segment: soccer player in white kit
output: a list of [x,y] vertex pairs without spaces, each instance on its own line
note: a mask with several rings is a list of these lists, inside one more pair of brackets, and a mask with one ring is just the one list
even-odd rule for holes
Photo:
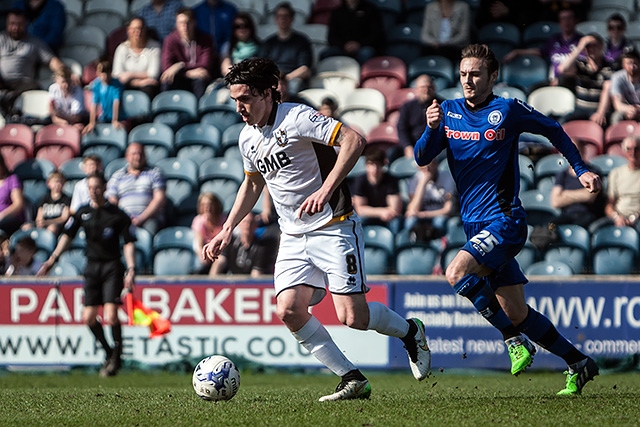
[[239,113],[246,124],[239,137],[239,147],[243,158],[245,178],[221,232],[203,247],[202,258],[214,261],[230,241],[233,229],[252,209],[266,184],[277,212],[282,233],[274,275],[278,316],[289,329],[298,342],[328,368],[342,379],[335,392],[318,399],[322,401],[368,398],[371,392],[370,383],[336,345],[325,328],[309,311],[309,307],[320,302],[328,289],[332,296],[337,316],[343,324],[358,330],[375,330],[381,334],[401,338],[408,353],[411,369],[415,379],[422,380],[429,375],[431,357],[425,336],[424,326],[419,319],[406,320],[382,304],[375,302],[367,303],[365,294],[368,290],[365,282],[362,227],[359,219],[353,210],[350,192],[344,180],[362,153],[365,141],[359,134],[333,118],[329,118],[302,104],[282,103],[278,92],[279,70],[273,61],[265,58],[251,58],[233,66],[224,78]]

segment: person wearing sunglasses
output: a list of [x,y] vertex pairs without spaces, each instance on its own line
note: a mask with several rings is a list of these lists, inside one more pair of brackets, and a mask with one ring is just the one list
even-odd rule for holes
[[222,52],[221,71],[223,76],[226,75],[231,66],[240,62],[245,59],[251,58],[256,56],[259,50],[261,43],[257,36],[254,22],[250,14],[245,12],[239,12],[236,16],[233,23],[232,32],[228,45]]
[[614,69],[619,71],[622,67],[620,57],[623,54],[636,49],[634,43],[625,36],[627,25],[625,18],[620,13],[614,13],[607,19],[607,27],[608,37],[606,38],[605,53],[605,59],[614,64]]

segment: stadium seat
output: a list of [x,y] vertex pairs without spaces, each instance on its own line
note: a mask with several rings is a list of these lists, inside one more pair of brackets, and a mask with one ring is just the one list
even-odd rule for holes
[[363,230],[364,242],[365,246],[374,247],[379,247],[387,251],[388,255],[392,255],[394,248],[394,235],[387,227],[379,225],[364,225]]
[[86,259],[85,252],[83,248],[72,248],[74,249],[69,249],[60,255],[58,263],[62,263],[69,264],[74,266],[78,272],[82,273],[86,266]]
[[193,247],[193,231],[188,227],[170,227],[159,230],[154,237],[152,245],[153,267],[153,271],[154,275],[187,275],[193,272],[196,259]]
[[214,194],[222,201],[238,193],[239,185],[236,181],[222,178],[212,178],[202,182],[200,186],[200,193],[210,192]]
[[234,146],[237,147],[240,133],[245,126],[245,123],[238,123],[230,126],[225,129],[222,133],[221,138],[220,151],[223,153],[229,148]]
[[419,24],[415,23],[405,23],[396,25],[387,31],[387,42],[385,55],[398,57],[403,60],[405,64],[409,64],[416,59],[421,56],[422,50],[422,42],[421,38],[422,20]]
[[586,161],[596,156],[604,153],[604,132],[602,127],[593,121],[587,120],[572,120],[562,124],[565,131],[571,138],[574,142],[579,141],[585,144],[583,158]]
[[299,91],[297,95],[314,108],[317,109],[321,106],[322,102],[326,97],[331,98],[337,102],[339,98],[336,94],[329,90],[324,88],[309,88]]
[[365,266],[365,271],[366,275],[380,275],[389,273],[390,267],[389,254],[385,249],[378,247],[366,246],[364,250]]
[[153,235],[147,230],[141,227],[134,227],[136,240],[134,243],[136,260],[136,274],[143,274],[148,273],[151,267],[153,239]]
[[396,252],[395,257],[395,265],[396,273],[400,275],[430,275],[437,262],[439,254],[434,248],[421,244],[415,244],[410,246],[406,246]]
[[16,165],[28,159],[33,157],[34,145],[34,134],[32,130],[29,126],[22,124],[5,124],[0,130],[0,151],[9,170],[13,170]]
[[154,97],[151,103],[151,113],[155,119],[160,119],[160,121],[168,125],[175,124],[171,127],[177,129],[182,125],[196,121],[198,117],[198,100],[195,95],[191,92],[183,90],[168,90],[160,93]]
[[[493,92],[497,95],[502,97],[506,99],[512,98],[521,100],[526,102],[527,97],[526,93],[521,89],[517,87],[511,86],[502,83],[495,86]],[[458,97],[462,97],[462,93],[461,95]]]
[[360,77],[361,69],[360,65],[355,59],[345,56],[332,56],[323,59],[318,62],[315,75],[312,77],[310,86],[313,88],[323,88],[335,93],[338,97],[338,103],[340,106],[344,105],[344,97],[360,85]]
[[435,55],[430,55],[426,56],[421,56],[408,63],[407,72],[407,79],[410,85],[419,75],[426,74],[432,77],[433,82],[436,87],[436,92],[449,87],[453,85],[455,79],[454,74],[454,66],[450,59],[443,56]]
[[71,263],[58,260],[49,272],[49,276],[54,277],[74,277],[80,275],[80,271],[75,265]]
[[16,165],[12,172],[20,178],[20,180],[23,184],[29,181],[46,181],[48,175],[56,169],[55,165],[50,161],[46,159],[35,159],[28,159]]
[[405,179],[413,177],[418,171],[418,167],[414,159],[405,157],[400,157],[392,162],[389,167],[389,173],[399,179]]
[[206,92],[198,101],[198,113],[201,117],[209,111],[217,111],[219,106],[225,106],[232,109],[235,113],[235,103],[229,96],[229,91],[226,87]]
[[568,161],[560,154],[551,154],[543,157],[538,160],[535,165],[535,176],[536,186],[540,186],[541,182],[545,180],[550,180],[555,183],[554,178],[556,174],[565,170],[569,167]]
[[558,240],[550,245],[543,254],[546,261],[561,260],[571,267],[574,274],[581,274],[587,272],[590,254],[591,238],[589,231],[579,225],[571,224],[557,225]]
[[159,168],[163,173],[166,180],[166,196],[175,206],[179,206],[191,193],[197,190],[198,186],[198,165],[193,161],[189,159],[180,159],[173,157],[159,160],[155,166]]
[[236,112],[234,107],[227,105],[218,105],[217,107],[209,106],[207,112],[202,115],[200,121],[202,123],[213,125],[222,133],[225,129],[234,124],[242,122],[242,117]]
[[55,248],[57,243],[57,238],[55,234],[46,228],[34,228],[27,230],[19,230],[13,233],[10,237],[10,247],[14,249],[17,242],[21,239],[26,236],[31,238],[35,241],[37,250],[36,255],[40,260],[44,261],[49,258],[49,257]]
[[399,139],[396,125],[388,122],[381,122],[381,123],[369,131],[366,137],[368,143],[364,150],[368,150],[374,147],[386,151],[386,149],[399,144]]
[[141,124],[133,128],[128,135],[128,143],[138,142],[144,146],[147,162],[148,164],[153,165],[157,164],[160,160],[169,157],[173,154],[173,145],[174,133],[170,126],[160,123],[159,122]]
[[519,47],[521,38],[520,29],[514,24],[506,22],[493,22],[483,25],[478,31],[477,39],[479,43],[487,44],[495,54],[497,59],[501,62],[504,55],[516,48]]
[[338,110],[341,120],[348,125],[360,129],[365,135],[382,122],[386,113],[386,102],[383,94],[377,90],[366,88],[355,89],[344,97],[341,105]]
[[89,63],[101,57],[105,51],[107,34],[102,28],[90,25],[79,25],[65,30],[64,41],[59,53],[61,57],[66,57],[71,58],[77,61],[84,67]]
[[603,177],[607,177],[610,172],[613,168],[628,164],[627,158],[617,155],[604,154],[591,158],[588,163],[597,169],[601,173]]
[[50,105],[50,97],[47,90],[27,90],[29,91],[22,92],[15,101],[15,108],[21,111],[23,116],[40,119],[47,119],[50,115],[49,107]]
[[82,21],[84,25],[93,25],[99,27],[107,34],[122,26],[128,17],[129,11],[129,5],[127,0],[111,0],[107,2],[103,0],[86,0]]
[[70,196],[72,195],[75,184],[86,176],[82,168],[82,157],[74,157],[62,163],[57,169],[63,174],[65,178],[65,182],[63,190],[66,194]]
[[127,161],[124,157],[120,157],[111,161],[107,164],[105,165],[104,170],[104,175],[107,180],[112,176],[114,172],[125,167],[127,165]]
[[538,48],[545,44],[552,34],[560,32],[560,27],[557,22],[549,21],[537,21],[526,26],[522,34],[522,45],[526,48]]
[[464,97],[462,88],[459,86],[452,86],[454,87],[450,87],[439,90],[437,93],[438,96],[448,100],[449,99],[455,99]]
[[539,251],[531,241],[527,240],[525,244],[518,254],[514,257],[523,271],[538,261],[539,255]]
[[407,77],[407,68],[405,63],[399,58],[391,56],[378,56],[368,60],[362,65],[360,79],[361,87],[370,88],[387,87],[389,93],[405,86]]
[[151,110],[151,102],[148,95],[144,91],[128,89],[123,91],[122,100],[122,107],[125,114],[128,118],[143,118],[147,117],[150,118]]
[[560,120],[567,115],[575,110],[575,95],[567,88],[559,86],[546,86],[534,90],[529,94],[527,103],[543,114],[554,117]]
[[519,88],[528,94],[535,85],[544,84],[548,81],[548,77],[549,67],[546,61],[541,57],[533,55],[520,55],[502,66],[501,75],[501,82],[511,86]]
[[115,159],[123,156],[127,146],[127,133],[125,129],[121,128],[115,128],[109,123],[97,123],[93,131],[82,136],[81,145],[81,149],[82,155],[95,154],[100,156],[103,164],[105,166]]
[[637,121],[633,120],[623,120],[606,128],[604,135],[604,146],[603,153],[620,155],[622,154],[621,143],[625,137],[634,134],[640,134],[640,127]]
[[51,161],[58,168],[66,161],[80,155],[81,136],[80,131],[77,127],[70,125],[58,125],[53,124],[42,127],[35,135],[34,149],[36,158],[44,158]]
[[588,16],[590,20],[602,20],[602,17],[608,17],[615,13],[621,14],[628,23],[635,14],[635,2],[627,0],[592,0]]
[[434,0],[405,0],[405,22],[421,26],[423,25],[423,22],[426,5]]
[[199,165],[209,158],[215,157],[220,154],[220,147],[221,133],[218,128],[212,125],[204,123],[193,123],[181,127],[175,134],[174,146],[176,151],[176,157],[180,159],[187,158],[194,161]]
[[631,227],[624,227],[606,226],[596,230],[593,235],[591,247],[592,251],[592,265],[594,274],[600,275],[607,274],[619,275],[635,273],[638,269],[637,265],[640,239],[636,230]]
[[533,189],[535,186],[535,167],[531,159],[523,154],[518,155],[519,167],[519,174],[521,186],[520,192],[526,190]]
[[235,159],[229,159],[222,157],[209,158],[201,164],[199,169],[198,182],[201,184],[211,179],[225,179],[233,181],[239,185],[244,181],[244,168],[241,160]]
[[[576,26],[576,31],[583,34],[596,33],[600,35],[605,39],[609,38],[608,37],[607,22],[600,18],[596,20],[590,20],[579,22]],[[628,34],[625,35],[628,37]]]
[[403,104],[415,98],[415,89],[411,88],[402,88],[393,92],[390,96],[386,98],[387,103],[386,108],[386,120],[393,123],[397,123],[397,117],[394,122],[392,115],[398,115],[399,110]]
[[572,268],[563,262],[559,261],[542,261],[535,263],[525,269],[525,274],[529,276],[530,275],[559,276],[567,277],[573,274]]
[[447,231],[445,238],[446,243],[444,248],[441,253],[441,257],[440,261],[442,270],[445,271],[448,266],[455,257],[460,249],[465,245],[468,240],[461,221],[459,217],[454,217],[447,223]]
[[549,193],[544,193],[536,189],[525,191],[520,193],[521,202],[527,213],[527,221],[529,225],[536,226],[545,226],[549,223],[554,221],[559,215],[560,211],[551,206],[550,197]]

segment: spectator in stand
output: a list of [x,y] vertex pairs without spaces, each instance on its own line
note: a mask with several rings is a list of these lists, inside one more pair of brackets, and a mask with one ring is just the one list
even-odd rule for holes
[[535,21],[535,14],[533,13],[535,6],[535,0],[480,0],[480,3],[475,14],[475,24],[477,30],[490,23],[500,23],[505,22],[513,24],[519,27],[521,31],[528,25]]
[[640,120],[640,54],[635,49],[621,55],[621,59],[622,69],[613,74],[610,81],[610,94],[614,110],[611,119],[611,123],[614,124],[622,120]]
[[151,100],[159,92],[159,85],[161,46],[159,42],[148,38],[146,24],[142,18],[136,17],[131,19],[127,26],[127,40],[117,47],[114,54],[112,76],[116,78],[128,89],[140,90],[146,93]]
[[90,109],[90,114],[89,123],[82,129],[82,134],[86,134],[94,130],[96,123],[111,123],[112,126],[117,129],[126,127],[122,121],[125,117],[122,107],[122,95],[124,88],[118,79],[111,77],[112,70],[110,61],[100,61],[97,66],[96,69],[98,75],[94,81],[89,85],[93,95],[92,98],[93,102]]
[[570,8],[575,12],[576,19],[580,22],[588,19],[588,12],[590,11],[592,0],[536,0],[535,8],[533,15],[536,21],[552,21],[556,19],[560,11]]
[[354,58],[361,64],[383,52],[385,37],[382,15],[374,3],[363,0],[343,0],[341,5],[331,12],[327,38],[329,47],[322,52],[321,58],[332,56],[349,56]]
[[279,83],[277,90],[281,93],[281,102],[299,103],[311,106],[309,102],[302,97],[298,96],[296,92],[291,92],[289,88],[290,84],[285,73],[281,72],[280,76]]
[[421,35],[421,39],[424,45],[424,55],[440,55],[448,58],[455,62],[459,60],[462,48],[470,42],[471,34],[471,15],[469,4],[462,0],[439,0],[428,3],[425,9],[424,17]]
[[447,220],[455,214],[455,184],[449,172],[441,173],[438,169],[438,161],[434,159],[431,163],[421,167],[418,173],[409,181],[408,190],[410,199],[405,216],[405,228],[415,232],[418,241],[427,241],[444,236],[447,231]]
[[70,214],[73,215],[81,207],[89,203],[91,201],[88,186],[88,181],[87,177],[96,174],[101,174],[103,170],[103,166],[101,158],[97,155],[93,154],[87,154],[83,156],[81,167],[86,177],[75,184],[70,204]]
[[259,51],[261,43],[256,34],[256,30],[254,22],[250,14],[245,12],[239,12],[234,19],[233,28],[229,43],[222,53],[221,70],[223,76],[226,74],[231,66],[238,63],[247,58],[255,57]]
[[326,97],[322,99],[320,107],[318,109],[319,112],[325,116],[334,118],[339,120],[339,115],[337,114],[338,106],[336,100],[332,97]]
[[66,23],[66,13],[64,5],[59,0],[19,0],[13,4],[13,8],[24,10],[28,24],[27,30],[28,34],[41,40],[54,52],[58,52],[63,42]]
[[196,23],[194,13],[190,8],[180,8],[176,15],[176,30],[166,37],[163,43],[162,52],[162,73],[160,79],[162,91],[173,89],[189,90],[195,94],[198,99],[203,95],[208,85],[218,74],[220,68],[213,41],[210,35],[196,28]]
[[576,48],[557,69],[562,73],[569,73],[575,75],[576,84],[574,88],[576,99],[575,111],[565,117],[565,121],[576,120],[590,120],[604,127],[607,123],[607,116],[611,105],[608,90],[608,82],[605,89],[605,83],[609,81],[613,73],[613,64],[604,57],[604,40],[598,33],[591,33],[581,38]]
[[605,58],[610,62],[614,64],[614,70],[621,70],[621,63],[620,56],[623,54],[636,49],[635,45],[631,40],[627,39],[625,34],[627,27],[626,19],[619,13],[615,13],[608,18],[607,25],[608,37],[606,41],[605,54]]
[[7,167],[3,156],[0,153],[0,230],[4,235],[9,236],[19,229],[25,221],[24,210],[25,206],[22,188],[22,185],[17,175],[11,174]]
[[552,35],[542,48],[523,48],[515,49],[505,55],[503,59],[505,63],[513,60],[516,56],[523,55],[535,55],[540,56],[552,65],[552,71],[550,75],[549,85],[555,86],[559,85],[573,89],[575,82],[573,76],[566,74],[563,76],[559,69],[560,65],[568,58],[571,53],[577,46],[583,35],[576,30],[577,19],[572,8],[567,8],[560,11],[557,18],[560,26],[561,32]]
[[114,172],[108,182],[106,195],[110,203],[116,205],[131,217],[132,226],[145,228],[154,236],[165,224],[164,209],[166,202],[166,180],[160,169],[156,167],[148,167],[144,149],[141,143],[133,142],[128,145],[125,155],[127,162],[125,167]]
[[[583,187],[572,168],[569,167],[563,171],[556,174],[555,178],[555,182],[551,192],[551,203],[554,208],[561,210],[561,215],[554,221],[558,224],[576,224],[588,229],[590,224],[604,216],[604,210],[606,202],[606,197],[603,192],[592,193]],[[578,141],[573,141],[584,158],[585,153],[584,150],[585,143]],[[600,173],[596,169],[595,173]]]
[[47,177],[47,186],[49,190],[49,194],[45,195],[37,207],[35,222],[36,227],[41,228],[45,228],[52,232],[57,236],[61,233],[63,227],[70,215],[69,207],[71,202],[71,198],[62,192],[66,180],[63,174],[58,171],[54,171]]
[[14,248],[10,250],[9,256],[5,258],[6,269],[4,273],[5,276],[35,276],[43,263],[35,258],[37,250],[36,242],[30,236],[24,236],[15,242]]
[[313,57],[311,43],[308,37],[292,28],[295,12],[289,2],[282,2],[275,7],[274,16],[277,27],[277,33],[266,39],[261,47],[259,56],[273,60],[285,77],[289,85],[289,90],[294,94],[306,88],[312,73]]
[[54,82],[49,88],[50,105],[49,108],[50,116],[53,124],[62,125],[74,125],[81,131],[89,120],[89,114],[85,108],[83,91],[80,85],[76,84],[69,68],[65,67],[54,72]]
[[415,94],[415,98],[406,102],[400,107],[397,127],[399,142],[398,146],[390,148],[387,153],[390,163],[400,157],[414,158],[414,144],[420,137],[424,131],[426,124],[426,109],[436,98],[440,103],[442,100],[436,96],[436,88],[431,77],[427,73],[417,77],[414,84]]
[[151,2],[147,4],[140,10],[138,14],[144,21],[148,27],[150,29],[154,30],[161,43],[175,28],[176,18],[176,14],[184,5],[181,0],[151,0]]
[[623,140],[622,144],[623,154],[627,158],[628,164],[617,167],[610,171],[608,178],[608,199],[605,210],[607,217],[611,219],[616,226],[629,226],[633,227],[640,232],[640,135],[630,135]]
[[231,2],[224,0],[204,0],[193,8],[198,29],[205,32],[211,36],[217,49],[219,57],[228,49],[232,33],[232,28],[235,17],[238,12],[236,6]]
[[375,149],[369,151],[365,156],[366,161],[365,173],[355,177],[351,187],[353,194],[353,203],[355,211],[362,219],[364,225],[383,225],[387,227],[396,235],[403,227],[403,205],[400,193],[398,179],[386,172],[385,167],[387,163],[386,154],[381,150]]
[[250,212],[240,222],[232,235],[231,242],[223,250],[219,258],[212,266],[210,273],[211,276],[223,274],[240,274],[249,275],[252,277],[259,277],[265,275],[273,274],[278,245],[276,240],[268,236],[258,236],[256,232],[258,224],[257,218],[254,214]]
[[213,193],[209,192],[199,194],[197,205],[197,213],[192,222],[191,228],[194,234],[194,239],[193,243],[196,256],[200,260],[200,264],[196,270],[200,274],[209,274],[213,263],[201,259],[202,248],[207,243],[217,234],[222,230],[222,225],[226,219],[223,214],[223,205],[219,198]]
[[25,12],[21,10],[12,10],[7,13],[6,24],[6,30],[0,33],[0,112],[4,115],[12,114],[13,103],[23,91],[41,89],[37,78],[37,71],[40,64],[47,64],[53,73],[65,67],[60,59],[55,56],[42,40],[27,34],[27,22]]

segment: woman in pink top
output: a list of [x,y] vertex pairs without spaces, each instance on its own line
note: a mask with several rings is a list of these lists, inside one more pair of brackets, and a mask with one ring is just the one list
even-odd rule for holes
[[197,208],[198,215],[194,217],[191,227],[194,233],[194,249],[196,256],[200,261],[200,268],[197,268],[197,272],[203,274],[208,274],[211,267],[212,263],[202,261],[201,254],[203,246],[211,240],[215,235],[221,231],[225,219],[222,212],[223,209],[221,200],[214,194],[210,192],[204,192],[198,197]]
[[0,155],[0,230],[9,236],[19,229],[25,221],[24,212],[24,200],[22,190],[22,185],[16,174],[10,174],[2,155]]

